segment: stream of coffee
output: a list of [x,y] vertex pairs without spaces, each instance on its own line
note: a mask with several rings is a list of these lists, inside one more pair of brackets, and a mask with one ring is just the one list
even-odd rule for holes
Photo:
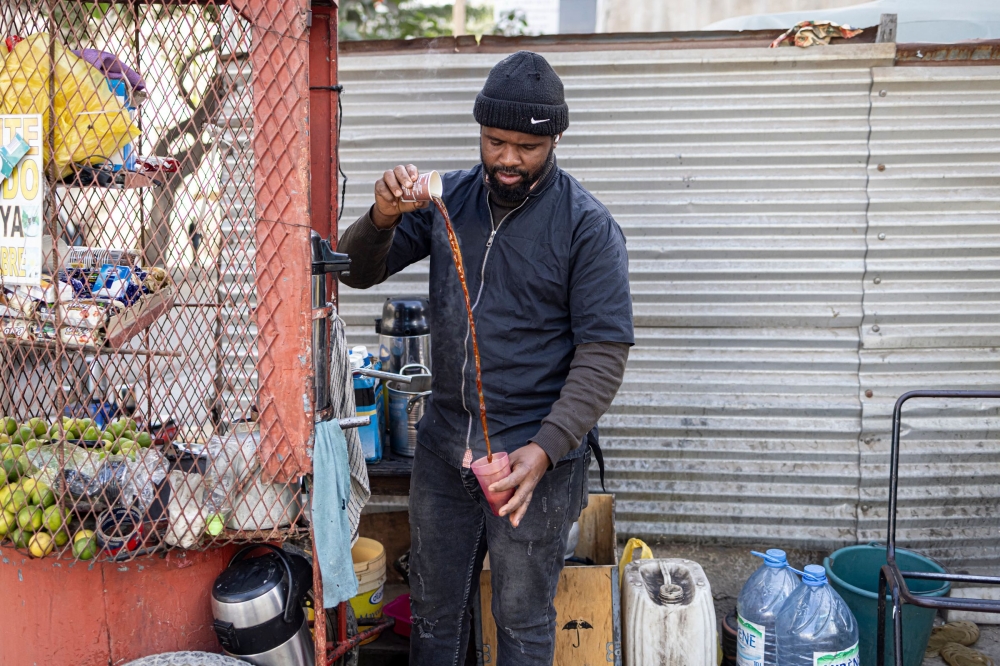
[[480,417],[483,429],[487,453],[487,461],[492,463],[492,454],[488,430],[486,408],[482,385],[481,364],[474,318],[471,304],[461,252],[447,209],[442,199],[438,197],[433,197],[433,201],[443,216],[453,259],[463,292],[465,301],[469,324],[476,370],[476,381],[479,403]]

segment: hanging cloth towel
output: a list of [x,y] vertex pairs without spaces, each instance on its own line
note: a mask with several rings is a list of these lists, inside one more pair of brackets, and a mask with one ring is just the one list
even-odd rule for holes
[[[356,417],[356,410],[352,375],[348,358],[348,346],[346,340],[346,324],[335,314],[332,319],[331,336],[331,401],[337,418]],[[351,491],[347,509],[350,522],[352,538],[352,546],[357,540],[361,512],[371,495],[366,462],[357,429],[352,427],[343,433],[346,439],[350,465]]]
[[358,584],[354,571],[351,553],[352,533],[348,511],[348,504],[351,493],[351,481],[346,439],[336,419],[319,423],[315,425],[314,465],[314,479],[312,497],[312,517],[316,554],[319,560],[323,583],[324,607],[329,608],[349,599],[357,594]]

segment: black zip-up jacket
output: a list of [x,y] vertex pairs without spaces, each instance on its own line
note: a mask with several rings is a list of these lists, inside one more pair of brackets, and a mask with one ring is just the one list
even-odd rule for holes
[[[459,240],[476,323],[491,443],[495,451],[512,451],[528,443],[560,394],[577,345],[597,342],[634,343],[625,238],[611,214],[580,183],[556,166],[533,190],[524,203],[494,227],[481,164],[469,170],[444,173],[444,200]],[[429,286],[433,380],[433,395],[418,430],[418,442],[460,467],[469,448],[474,459],[486,454],[480,422],[474,363],[465,304],[441,214],[431,207],[404,215],[394,232],[381,280],[430,255]],[[586,447],[576,447],[566,458],[583,455]]]

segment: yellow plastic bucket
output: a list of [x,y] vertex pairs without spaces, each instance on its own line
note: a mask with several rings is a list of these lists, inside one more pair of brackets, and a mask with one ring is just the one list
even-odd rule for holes
[[[381,543],[372,539],[359,537],[352,550],[353,567],[358,581],[358,594],[349,600],[359,624],[373,624],[382,618],[384,587],[386,579],[386,559],[385,550]],[[376,639],[374,637],[365,643]]]

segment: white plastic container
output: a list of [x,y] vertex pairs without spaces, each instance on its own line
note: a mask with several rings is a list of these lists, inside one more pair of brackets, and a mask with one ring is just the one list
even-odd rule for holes
[[717,631],[715,611],[710,584],[701,566],[695,562],[684,559],[647,559],[626,564],[622,593],[624,619],[623,644],[624,666],[717,666]]
[[737,605],[738,652],[737,661],[738,666],[777,666],[775,632],[775,619],[784,602],[802,584],[789,567],[785,551],[778,549],[770,549],[763,553],[752,553],[764,559],[764,563],[746,582],[739,595]]

